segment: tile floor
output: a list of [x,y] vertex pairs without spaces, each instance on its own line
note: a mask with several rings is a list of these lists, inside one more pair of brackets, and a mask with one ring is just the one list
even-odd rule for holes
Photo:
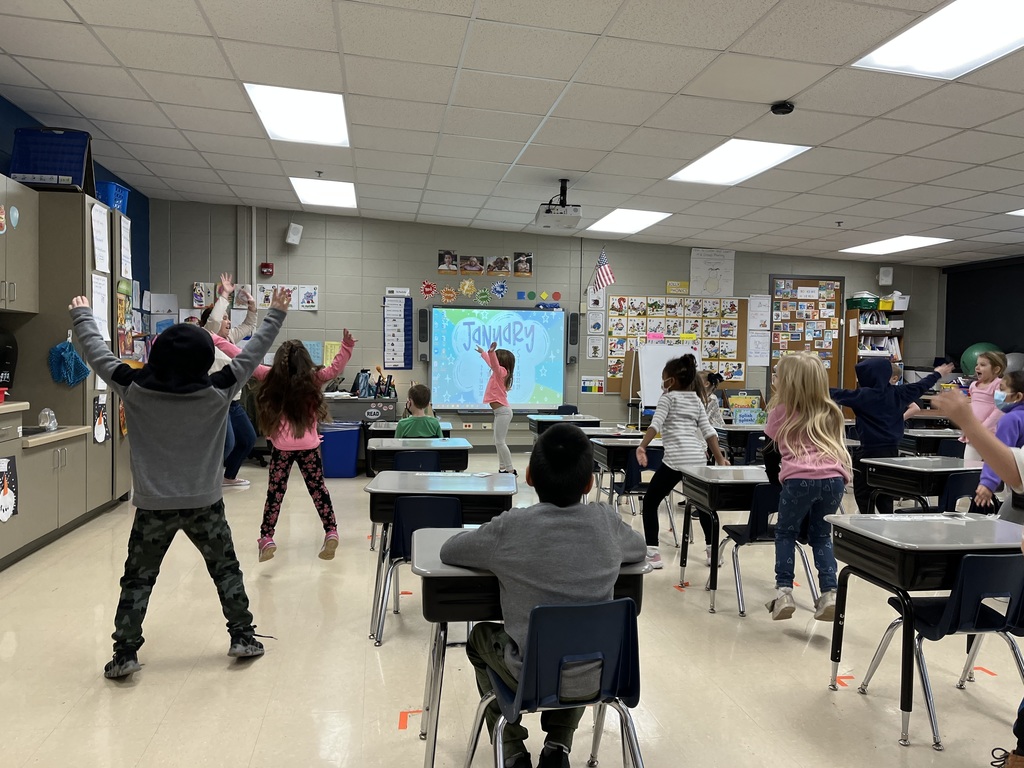
[[[401,713],[420,709],[429,629],[419,613],[416,579],[404,571],[402,615],[389,615],[385,644],[377,649],[367,637],[375,553],[369,552],[365,478],[329,480],[343,538],[334,562],[316,558],[323,534],[304,487],[295,483],[286,498],[273,561],[258,564],[256,546],[266,472],[253,465],[242,469],[254,486],[226,493],[227,507],[259,631],[274,636],[263,659],[242,665],[226,657],[228,642],[215,593],[200,558],[182,535],[172,545],[152,597],[140,672],[125,684],[102,678],[132,511],[125,503],[0,574],[0,765],[7,766],[289,768],[293,766],[420,766],[425,746],[418,738],[419,715]],[[883,592],[853,581],[842,674],[853,675],[852,686],[832,693],[828,688],[831,625],[812,620],[807,586],[797,589],[798,614],[790,621],[773,623],[761,605],[773,592],[773,549],[753,546],[742,555],[749,617],[738,618],[728,558],[715,615],[708,614],[701,557],[687,572],[697,586],[678,592],[674,549],[668,541],[662,549],[669,566],[648,576],[640,625],[644,675],[642,701],[634,712],[646,765],[657,768],[687,764],[706,766],[986,766],[992,746],[1011,747],[1011,725],[1023,689],[1005,645],[992,638],[978,661],[988,671],[963,692],[953,687],[963,659],[963,640],[953,639],[926,647],[946,751],[934,752],[919,691],[911,728],[912,747],[899,747],[898,654],[891,650],[865,697],[855,688],[892,613]],[[471,671],[460,648],[449,649],[436,765],[460,767],[476,699]],[[616,766],[621,759],[614,714],[609,714],[601,765]],[[586,716],[580,730],[572,765],[584,766],[593,722]],[[494,457],[473,457],[471,470],[491,470]],[[536,499],[525,485],[516,502],[525,505]],[[489,750],[481,749],[473,766],[488,766]]]

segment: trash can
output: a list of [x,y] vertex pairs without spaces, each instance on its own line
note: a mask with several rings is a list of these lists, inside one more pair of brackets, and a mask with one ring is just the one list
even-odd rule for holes
[[333,422],[319,424],[319,431],[323,438],[322,449],[323,464],[325,476],[331,478],[350,478],[356,476],[358,456],[361,433],[361,422]]

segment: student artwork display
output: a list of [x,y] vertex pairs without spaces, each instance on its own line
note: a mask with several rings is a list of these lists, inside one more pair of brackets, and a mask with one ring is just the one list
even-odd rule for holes
[[109,420],[106,394],[94,397],[93,435],[94,443],[103,443],[110,438],[110,433]]
[[251,284],[238,284],[233,294],[233,298],[232,307],[238,309],[247,309],[249,298],[253,296]]
[[735,261],[735,251],[723,249],[710,249],[692,248],[691,252],[690,267],[690,285],[694,294],[708,296],[728,296],[733,293]]
[[319,287],[316,285],[300,285],[298,293],[299,299],[299,310],[314,311],[318,310]]
[[510,259],[506,257],[498,256],[486,260],[486,275],[497,276],[495,277],[503,276],[507,277],[511,274]]
[[451,276],[459,274],[458,256],[453,250],[438,250],[438,265],[437,270],[438,274]]
[[[608,390],[617,391],[618,381],[623,376],[625,355],[645,344],[659,344],[679,346],[679,355],[691,352],[700,356],[703,369],[720,374],[728,381],[743,382],[746,378],[746,299],[676,296],[633,296],[611,295],[607,297],[607,316],[593,317],[602,313],[587,311],[587,359],[607,359]],[[604,345],[597,345],[600,324],[603,318],[606,337]]]
[[[319,293],[319,285],[270,284],[257,284],[254,297],[258,309],[270,309],[274,290],[278,288],[282,288],[288,291],[290,296],[289,310],[312,311],[318,311]],[[239,291],[235,290],[236,302]]]
[[587,359],[596,360],[601,360],[605,359],[605,340],[603,336],[587,336]]
[[5,523],[18,513],[18,483],[16,461],[16,456],[0,457],[0,523]]
[[838,386],[838,370],[841,357],[841,341],[837,308],[842,306],[842,282],[837,278],[828,278],[772,275],[770,286],[770,356],[772,364],[784,355],[796,352],[811,352],[817,354],[828,371],[830,386]]
[[130,296],[119,293],[116,296],[116,327],[118,356],[123,359],[131,359],[134,354],[134,332],[133,319]]
[[515,252],[513,255],[513,276],[518,277],[532,277],[534,269],[534,254],[531,252]]
[[192,301],[191,306],[194,308],[202,308],[214,303],[216,299],[216,284],[213,283],[197,281],[192,284]]

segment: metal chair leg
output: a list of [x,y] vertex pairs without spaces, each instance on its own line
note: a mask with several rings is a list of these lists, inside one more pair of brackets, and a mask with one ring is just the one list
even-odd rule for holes
[[818,585],[816,580],[812,574],[811,565],[803,546],[797,543],[796,548],[800,555],[807,575],[809,587],[810,588],[813,602],[816,606],[820,597]]
[[974,682],[973,670],[984,636],[983,634],[977,634],[974,637],[969,651],[960,677],[956,685],[957,689],[964,689],[967,681]]
[[495,725],[492,736],[493,742],[494,763],[495,767],[505,766],[505,757],[503,743],[503,733],[507,721],[504,715],[500,715]]
[[375,551],[375,540],[377,535],[378,525],[377,523],[371,523],[370,545],[369,547],[370,551]]
[[919,633],[915,642],[915,655],[920,678],[924,691],[926,708],[929,718],[933,735],[933,749],[940,752],[944,749],[940,738],[932,690],[923,651],[924,638]]
[[893,620],[885,631],[881,639],[878,647],[870,663],[862,683],[858,688],[859,693],[866,694],[868,686],[888,647],[895,633],[903,625],[903,619],[901,617]]
[[676,528],[674,512],[674,507],[672,503],[672,493],[669,494],[667,507],[670,530],[673,536],[674,544],[675,548],[680,548],[679,540]]
[[397,569],[394,572],[393,599],[393,613],[398,614],[400,613],[400,607],[399,603],[400,593],[400,585],[399,581],[400,573]]
[[1024,658],[1014,638],[1004,631],[998,633],[1009,646],[1022,681],[1024,683]]
[[403,561],[397,560],[392,562],[388,568],[381,590],[380,599],[377,608],[377,618],[374,636],[374,645],[378,647],[382,644],[384,627],[387,610],[387,604],[394,571]]
[[496,697],[492,690],[482,696],[477,708],[474,718],[469,740],[464,768],[470,768],[478,745],[480,735],[484,725],[485,719],[485,712],[488,706]]
[[734,578],[737,594],[738,609],[740,618],[746,616],[745,606],[739,557],[739,545],[734,543],[732,554],[732,558],[734,574]]
[[587,766],[593,768],[598,765],[598,755],[604,728],[607,706],[604,702],[597,704],[594,708],[594,732],[590,756],[587,762]]
[[608,704],[615,709],[619,715],[623,734],[622,742],[628,746],[628,748],[633,768],[644,768],[644,766],[634,722],[627,708],[622,705],[618,700],[613,700]]
[[627,495],[632,517],[633,516],[637,516],[636,499],[636,495],[631,493]]

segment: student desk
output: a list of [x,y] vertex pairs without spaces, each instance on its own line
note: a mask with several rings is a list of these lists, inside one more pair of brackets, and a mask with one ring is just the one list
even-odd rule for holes
[[953,424],[946,418],[929,412],[925,410],[911,416],[906,422],[906,428],[913,428],[936,429],[939,428],[952,428]]
[[946,428],[929,428],[927,429],[906,429],[899,443],[899,450],[918,456],[937,455],[939,450],[939,445],[942,440],[959,439],[962,434],[961,430]]
[[[635,454],[636,449],[641,443],[643,438],[630,436],[605,437],[590,438],[594,449],[594,461],[598,468],[598,491],[597,500],[600,501],[604,473],[608,472],[611,478],[608,489],[608,504],[614,503],[614,476],[616,472],[626,473],[629,462],[630,456]],[[654,439],[647,448],[663,449],[662,439]]]
[[[397,426],[397,422],[393,421],[377,421],[368,425],[368,433],[370,438],[394,438]],[[443,437],[451,437],[452,423],[447,421],[440,421]]]
[[[512,506],[512,496],[517,492],[516,477],[509,473],[491,473],[411,472],[388,470],[380,473],[363,488],[369,495],[369,510],[371,522],[382,524],[373,603],[375,608],[378,604],[388,557],[390,527],[394,520],[395,501],[399,496],[420,495],[454,496],[460,500],[464,524],[483,524]],[[376,628],[371,626],[370,633]]]
[[927,496],[941,496],[950,474],[981,468],[983,463],[948,457],[928,456],[923,457],[870,458],[861,460],[865,467],[867,483],[872,489],[870,504],[874,506],[877,495],[883,494],[898,498],[911,498],[919,502],[924,509],[928,507]]
[[[441,562],[439,552],[444,542],[459,531],[452,529],[426,529],[415,531],[412,541],[412,572],[422,577],[422,610],[425,619],[434,624],[429,651],[420,738],[426,740],[424,768],[432,768],[434,761],[447,639],[448,622],[500,621],[502,617],[497,578],[490,572],[449,565]],[[652,567],[645,561],[621,566],[614,592],[614,598],[630,597],[636,603],[638,614],[642,606],[643,577]]]
[[903,619],[901,651],[901,681],[900,708],[902,712],[901,746],[909,746],[909,722],[913,700],[914,653],[914,613],[908,592],[950,590],[954,586],[961,560],[966,554],[1007,554],[1020,552],[1022,529],[1020,525],[988,516],[973,515],[830,515],[825,519],[833,525],[834,555],[845,564],[839,574],[831,653],[832,666],[830,688],[838,691],[837,678],[841,658],[849,578],[854,575],[894,595],[899,599]]
[[367,464],[374,473],[393,469],[396,454],[405,451],[436,451],[440,458],[440,467],[442,471],[465,471],[468,465],[469,450],[473,447],[470,442],[462,438],[384,438],[372,437],[367,444]]
[[528,414],[529,429],[534,435],[538,436],[551,426],[560,423],[567,423],[574,424],[579,427],[600,427],[600,419],[594,416],[578,414]]
[[725,467],[713,466],[689,466],[682,468],[682,491],[686,499],[684,510],[684,522],[681,537],[680,566],[680,586],[686,586],[685,573],[691,524],[691,507],[710,513],[712,520],[712,539],[710,543],[712,555],[709,584],[710,600],[709,612],[716,613],[715,602],[718,579],[717,555],[720,541],[719,511],[749,511],[752,504],[755,486],[769,482],[762,466]]
[[732,424],[715,428],[720,442],[720,446],[730,462],[736,456],[746,456],[750,434],[763,436],[765,425],[741,425]]

